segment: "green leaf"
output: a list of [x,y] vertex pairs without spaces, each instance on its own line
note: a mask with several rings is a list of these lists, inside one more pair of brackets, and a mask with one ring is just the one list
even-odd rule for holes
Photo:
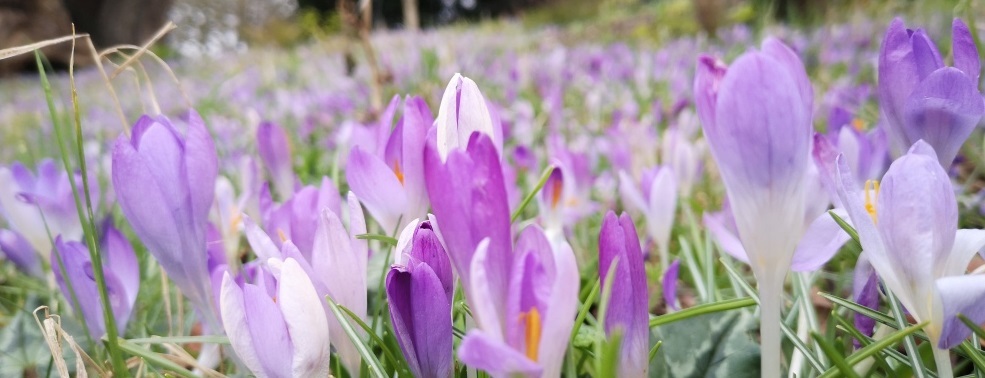
[[226,336],[187,336],[161,337],[153,336],[146,338],[141,338],[127,339],[128,342],[136,344],[162,344],[166,343],[179,344],[197,343],[220,344],[231,344]]
[[835,221],[851,238],[856,244],[861,245],[859,237],[856,230],[843,219],[832,210],[827,211]]
[[869,317],[879,322],[887,325],[896,326],[896,321],[890,316],[886,314],[856,303],[824,292],[820,292],[819,295],[829,300],[838,305],[849,309],[855,312]]
[[196,375],[174,362],[166,358],[162,355],[151,351],[145,348],[132,343],[124,339],[118,339],[118,344],[121,350],[141,358],[150,364],[175,373],[183,377],[190,378],[196,377]]
[[622,342],[622,332],[618,330],[612,333],[608,341],[604,345],[602,349],[601,366],[598,376],[603,377],[614,377],[618,376],[618,368],[620,364],[620,353]]
[[383,377],[387,376],[380,362],[372,351],[359,336],[346,318],[342,311],[336,303],[331,297],[326,296],[326,298],[329,308],[338,320],[345,332],[356,347],[362,358],[373,375],[377,377]]
[[686,318],[674,323],[668,323],[653,329],[654,336],[665,345],[655,352],[655,356],[650,364],[650,377],[711,377],[752,378],[760,376],[760,347],[753,338],[758,322],[756,318],[748,311],[713,312],[705,316]]
[[741,308],[752,306],[757,302],[751,298],[738,298],[736,299],[725,300],[713,303],[699,305],[685,309],[681,311],[671,313],[650,319],[650,328],[694,317]]
[[395,246],[398,241],[394,238],[390,236],[378,234],[360,234],[355,236],[357,239],[366,240],[373,240],[378,241],[387,245],[388,246]]
[[978,325],[964,315],[959,313],[957,316],[960,320],[963,323],[976,335],[980,338],[985,338],[985,331]]
[[383,351],[389,360],[401,363],[398,368],[404,370],[404,374],[410,375],[409,367],[401,352],[396,354],[390,349],[388,344],[383,341],[373,330],[373,329],[357,316],[357,315],[347,308],[343,306],[337,306],[344,312],[364,330]]
[[859,376],[845,360],[841,357],[841,353],[836,350],[832,344],[825,340],[823,336],[815,332],[811,332],[812,336],[821,349],[825,354],[834,364],[839,371],[846,376],[852,378],[859,378]]
[[[928,322],[924,322],[917,325],[905,328],[859,350],[844,360],[849,366],[853,366],[867,358],[875,355],[881,351],[902,341],[905,337],[914,333],[920,330],[928,324]],[[838,368],[834,367],[825,372],[819,377],[824,378],[828,378],[836,376],[839,372]]]
[[511,224],[517,220],[529,203],[543,187],[553,171],[556,167],[553,165],[549,165],[543,172],[537,184],[531,192],[527,194],[517,208],[510,217]]
[[581,327],[585,320],[590,309],[594,303],[600,289],[600,283],[597,279],[591,290],[582,305],[571,332],[570,340],[574,340],[579,333]]

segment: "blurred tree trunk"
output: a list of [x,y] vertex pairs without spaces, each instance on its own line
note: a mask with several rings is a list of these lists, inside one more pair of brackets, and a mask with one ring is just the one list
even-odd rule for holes
[[[65,36],[71,34],[71,24],[69,16],[58,0],[0,0],[0,49],[10,48]],[[0,77],[21,71],[36,72],[35,58],[33,54],[25,54],[0,61]],[[67,67],[71,56],[71,42],[67,42],[46,47],[40,50],[55,67]],[[84,54],[77,59],[78,63],[84,63],[88,61],[88,55]]]
[[420,26],[418,8],[418,0],[403,0],[402,3],[403,12],[405,28],[409,30],[415,31],[419,30]]
[[129,44],[140,45],[148,39],[167,21],[169,12],[174,2],[173,0],[62,0],[72,19],[79,31],[90,33],[95,44],[99,47],[106,47],[121,44]]

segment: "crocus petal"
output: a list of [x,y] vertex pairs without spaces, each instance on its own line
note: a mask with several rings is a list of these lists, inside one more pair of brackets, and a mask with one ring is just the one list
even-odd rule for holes
[[648,207],[643,195],[630,175],[624,171],[619,171],[619,189],[626,207],[641,213],[645,211]]
[[618,218],[611,210],[605,216],[599,238],[599,269],[600,279],[603,284],[610,280],[609,274],[613,263],[617,264],[613,272],[610,302],[610,306],[607,311],[605,329],[610,334],[620,328],[623,333],[622,362],[623,366],[620,371],[629,376],[644,376],[647,368],[648,328],[648,314],[649,306],[644,267],[639,239],[631,219],[625,212]]
[[425,101],[421,97],[416,97],[405,98],[403,115],[402,146],[402,165],[404,177],[404,187],[407,193],[408,203],[408,211],[405,215],[405,218],[425,216],[429,203],[425,184],[424,161],[424,150],[426,142],[428,128],[434,123],[434,119]]
[[[798,272],[804,272],[818,270],[833,257],[850,238],[827,212],[823,212],[811,223],[798,245],[791,264],[791,270]],[[848,215],[839,210],[838,215],[844,218]]]
[[27,240],[17,232],[5,229],[0,229],[0,252],[1,252],[22,271],[36,277],[40,278],[44,276],[38,254]]
[[953,276],[965,274],[971,259],[985,247],[985,230],[973,229],[959,229],[957,231],[952,249],[946,258],[943,268],[937,274],[941,276]]
[[125,303],[133,304],[136,300],[139,288],[140,274],[140,267],[134,251],[130,243],[121,232],[109,224],[104,231],[104,235],[102,243],[103,249],[105,256],[104,265],[104,269],[108,269],[119,282],[124,292]]
[[762,52],[776,60],[782,65],[796,82],[803,104],[803,108],[810,109],[813,105],[813,91],[812,87],[801,60],[796,53],[778,39],[774,37],[767,37],[762,44]]
[[881,46],[878,67],[878,92],[881,112],[889,119],[886,125],[890,139],[890,145],[894,156],[901,156],[912,143],[906,139],[903,129],[904,111],[906,107],[907,100],[920,81],[920,77],[913,56],[913,49],[908,31],[901,18],[895,18],[887,30]]
[[[495,135],[490,114],[484,98],[473,80],[456,73],[447,86],[443,96],[435,122],[437,129],[437,149],[443,161],[451,150],[461,148],[467,145],[474,131],[491,137]],[[497,151],[501,151],[502,141],[494,140]]]
[[744,263],[749,264],[749,258],[736,234],[727,228],[725,222],[731,222],[732,220],[726,218],[727,214],[721,212],[717,213],[705,213],[703,217],[703,223],[721,250],[736,259]]
[[917,68],[917,72],[921,80],[925,79],[931,73],[944,66],[943,61],[935,44],[926,33],[924,29],[918,29],[910,35],[913,52],[913,58]]
[[65,241],[59,236],[52,251],[52,270],[56,280],[67,302],[71,307],[81,311],[81,316],[84,320],[91,336],[95,339],[100,338],[106,333],[99,293],[93,276],[91,263],[88,250],[84,244],[73,241]]
[[452,360],[451,303],[445,294],[442,283],[432,269],[426,263],[418,262],[415,267],[406,270],[395,267],[388,274],[386,288],[391,310],[391,318],[397,338],[415,376],[428,377],[449,377],[452,372]]
[[935,148],[941,167],[949,168],[961,146],[971,133],[985,112],[985,102],[978,91],[976,82],[972,82],[969,77],[956,68],[946,67],[933,72],[916,87],[906,102],[906,109],[903,114],[904,130],[909,140],[914,141],[922,139]]
[[289,258],[284,261],[279,279],[278,302],[293,345],[292,376],[297,377],[310,377],[327,376],[329,372],[330,350],[328,323],[322,301],[308,276],[295,259]]
[[560,376],[565,355],[578,307],[578,300],[580,275],[574,254],[570,246],[566,242],[562,242],[553,252],[555,280],[552,284],[550,297],[544,313],[544,321],[538,353],[538,362],[543,368],[543,376],[548,377]]
[[680,264],[680,259],[675,259],[664,273],[662,281],[664,303],[666,303],[667,307],[673,310],[679,310],[679,306],[677,304],[677,282]]
[[399,265],[406,266],[407,262],[406,259],[410,252],[414,237],[420,224],[420,219],[414,219],[403,228],[398,237],[396,246],[394,250],[394,264]]
[[940,308],[938,309],[943,325],[937,347],[948,349],[955,347],[971,335],[971,330],[957,318],[958,313],[966,316],[975,324],[985,324],[985,275],[963,275],[940,278],[935,283],[938,294]]
[[505,340],[500,312],[496,305],[506,302],[497,302],[493,294],[493,285],[488,277],[487,261],[490,253],[489,248],[491,243],[488,237],[479,242],[471,262],[471,266],[469,286],[469,294],[473,299],[471,308],[473,316],[480,329],[491,337],[501,342]]
[[280,250],[266,232],[265,232],[254,222],[248,216],[243,216],[244,232],[248,242],[260,261],[266,261],[272,258],[281,258]]
[[717,127],[715,123],[716,117],[717,98],[721,82],[724,78],[728,68],[724,62],[707,55],[701,55],[698,60],[695,76],[694,90],[696,107],[701,124],[713,128]]
[[376,157],[362,151],[359,147],[355,147],[350,153],[346,168],[346,178],[353,192],[357,194],[370,212],[377,220],[386,232],[393,232],[398,225],[397,221],[407,210],[408,203],[407,194],[402,183],[394,172],[383,162]]
[[981,66],[979,54],[971,32],[966,24],[959,18],[954,18],[952,25],[952,51],[954,67],[960,70],[971,78],[972,83],[979,83],[979,78]]
[[[874,269],[867,259],[867,254],[863,253],[857,261],[853,274],[853,298],[855,302],[871,309],[878,309],[879,301],[879,280]],[[869,336],[873,336],[876,320],[857,312],[854,315],[854,324],[857,329],[865,335]],[[856,348],[861,347],[861,343],[858,339],[853,341]]]
[[454,278],[451,265],[446,252],[435,232],[432,230],[430,222],[422,222],[415,232],[413,238],[410,255],[414,258],[428,265],[440,282],[449,303],[451,302],[454,289]]
[[263,372],[272,377],[291,377],[292,367],[287,361],[293,361],[292,353],[294,349],[288,328],[281,309],[265,290],[253,284],[244,284],[243,289],[243,305],[248,330]]
[[220,312],[224,329],[234,352],[242,363],[251,371],[259,375],[263,374],[263,369],[247,324],[247,317],[242,290],[231,277],[228,272],[223,273],[220,300]]
[[486,371],[495,377],[509,377],[517,373],[528,377],[535,377],[540,376],[542,369],[539,365],[497,338],[479,330],[472,330],[466,335],[458,349],[458,357],[465,364],[474,368]]
[[260,157],[272,180],[278,194],[284,199],[294,192],[295,178],[291,156],[291,149],[287,133],[279,126],[270,122],[262,122],[257,128],[257,147]]
[[668,167],[661,167],[650,187],[648,211],[646,211],[649,236],[657,242],[661,250],[661,263],[666,265],[666,253],[669,247],[670,238],[677,206],[678,183],[672,170]]

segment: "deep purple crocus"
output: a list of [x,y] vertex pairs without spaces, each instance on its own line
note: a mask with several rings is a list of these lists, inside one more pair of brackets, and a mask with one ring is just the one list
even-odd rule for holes
[[172,280],[191,301],[214,330],[219,327],[213,304],[206,249],[206,230],[209,212],[213,203],[217,169],[217,158],[214,143],[202,119],[193,111],[186,116],[184,133],[179,132],[175,124],[163,116],[143,116],[135,124],[129,137],[122,135],[116,141],[112,155],[112,181],[123,213],[136,234]]
[[[567,348],[577,309],[579,282],[579,273],[574,254],[569,245],[564,241],[552,242],[538,226],[529,226],[520,234],[513,253],[506,251],[493,251],[489,237],[479,243],[472,261],[468,293],[471,297],[471,309],[479,328],[468,331],[458,350],[459,359],[465,364],[488,372],[495,377],[525,376],[530,377],[560,377],[563,359]],[[512,265],[507,277],[493,277],[500,272],[490,269],[498,264],[494,260],[505,260]],[[500,290],[506,293],[505,301],[496,297],[493,285],[506,285]]]
[[[420,97],[409,97],[404,100],[403,115],[389,135],[385,145],[380,154],[365,150],[357,146],[351,148],[346,167],[346,177],[350,187],[385,231],[390,232],[401,229],[413,219],[425,215],[428,205],[428,199],[424,179],[424,148],[427,131],[434,121],[426,103]],[[384,124],[388,132],[390,124]]]
[[386,279],[386,288],[391,319],[396,337],[415,377],[450,377],[453,371],[451,307],[454,279],[450,262],[440,241],[427,220],[418,224],[412,223],[415,227],[410,241],[405,241],[409,250],[397,252],[405,255],[399,263],[393,265]]
[[[610,335],[618,330],[623,334],[621,353],[620,376],[629,377],[646,377],[648,368],[647,354],[649,345],[649,302],[643,258],[639,238],[631,218],[625,213],[618,217],[610,210],[604,217],[599,237],[599,269],[600,281],[604,284],[611,280],[611,287],[602,287],[602,291],[609,291],[611,296],[605,319],[605,331]],[[615,275],[610,278],[609,273]]]
[[277,124],[270,122],[262,122],[257,128],[257,148],[262,162],[280,198],[287,198],[294,193],[297,180],[294,174],[290,142],[286,132]]
[[879,98],[882,112],[888,121],[887,128],[894,156],[900,156],[918,140],[923,140],[935,149],[940,166],[949,168],[963,143],[969,136],[985,112],[985,102],[979,89],[980,57],[970,31],[961,19],[955,18],[952,25],[952,44],[953,66],[946,66],[934,43],[923,29],[908,30],[901,19],[896,17],[888,28],[882,44],[879,60]]
[[[51,258],[54,276],[69,306],[75,307],[76,301],[92,338],[99,339],[106,333],[102,304],[96,280],[92,273],[93,267],[89,251],[84,243],[73,241],[67,241],[58,236]],[[104,278],[107,292],[117,328],[122,334],[125,330],[136,299],[139,287],[139,265],[131,245],[121,233],[111,226],[107,226],[101,245]],[[62,273],[63,268],[68,280]]]
[[697,109],[710,150],[718,166],[735,219],[739,237],[759,285],[762,314],[761,324],[763,349],[762,372],[763,376],[780,376],[781,357],[779,321],[783,283],[790,268],[794,252],[804,231],[801,226],[805,218],[805,198],[807,194],[812,128],[813,89],[799,57],[778,39],[768,38],[763,42],[761,51],[750,51],[739,57],[730,67],[708,56],[699,57],[694,89]]
[[844,158],[839,157],[837,179],[841,199],[859,236],[863,251],[887,289],[895,293],[904,307],[919,321],[929,321],[926,331],[933,344],[940,376],[951,376],[950,363],[946,350],[954,347],[970,335],[971,331],[955,317],[960,312],[978,324],[985,322],[985,277],[978,275],[965,275],[970,261],[985,244],[985,230],[958,229],[958,209],[951,181],[939,163],[938,156],[930,145],[918,140],[906,154],[892,164],[881,182],[867,182],[861,194]]

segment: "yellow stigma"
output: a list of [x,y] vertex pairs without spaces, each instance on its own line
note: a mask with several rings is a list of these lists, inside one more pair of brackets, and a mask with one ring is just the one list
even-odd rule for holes
[[865,182],[864,190],[865,210],[868,212],[874,223],[877,223],[877,213],[876,200],[880,191],[879,181],[875,180],[869,180]]
[[404,183],[404,175],[400,167],[399,161],[394,161],[393,171],[397,178],[401,184],[402,186]]
[[286,242],[288,239],[284,232],[280,229],[277,229],[277,233],[281,241],[282,242]]
[[525,332],[526,356],[531,360],[537,362],[538,360],[538,351],[541,338],[542,328],[542,319],[536,307],[532,307],[528,312],[521,314],[521,322],[525,323]]
[[234,234],[238,231],[239,227],[242,222],[242,214],[237,207],[233,207],[232,212],[231,210],[232,215],[229,223],[229,233]]
[[865,123],[862,119],[856,118],[852,120],[851,124],[856,130],[861,131],[864,129]]

